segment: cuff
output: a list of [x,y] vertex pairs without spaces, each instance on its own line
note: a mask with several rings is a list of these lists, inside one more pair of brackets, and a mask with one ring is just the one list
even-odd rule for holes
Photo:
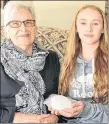
[[84,102],[84,107],[82,112],[77,116],[75,117],[83,117],[88,115],[91,109],[91,103],[89,102]]

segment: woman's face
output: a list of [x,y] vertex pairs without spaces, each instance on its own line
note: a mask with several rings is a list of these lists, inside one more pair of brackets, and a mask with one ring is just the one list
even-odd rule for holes
[[[24,25],[24,23],[22,23],[20,27],[15,28],[14,26],[14,28],[9,25],[8,26],[8,36],[15,45],[19,47],[22,46],[26,47],[27,46],[31,45],[34,41],[36,34],[36,25],[28,27]],[[17,24],[16,20],[17,21],[20,21],[33,20],[33,18],[30,12],[27,10],[23,8],[21,8],[19,9],[13,13],[13,15],[11,17],[10,21],[14,21],[12,25],[16,26]],[[27,22],[25,23],[30,23],[31,22]]]
[[93,44],[98,43],[102,32],[103,32],[103,20],[101,14],[96,10],[88,8],[86,8],[86,9],[80,12],[77,17],[77,24],[76,22],[77,27],[77,31],[81,40],[82,44],[92,45]]

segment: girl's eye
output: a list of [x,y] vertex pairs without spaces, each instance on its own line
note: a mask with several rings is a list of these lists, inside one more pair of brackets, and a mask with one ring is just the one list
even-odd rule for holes
[[98,23],[94,23],[94,25],[98,25]]
[[85,25],[87,23],[81,22],[82,25]]

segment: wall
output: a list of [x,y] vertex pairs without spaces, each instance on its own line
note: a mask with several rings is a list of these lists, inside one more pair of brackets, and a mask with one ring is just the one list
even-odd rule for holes
[[[43,26],[54,27],[62,29],[70,29],[73,19],[75,15],[75,14],[80,7],[85,5],[88,4],[92,4],[98,6],[104,11],[105,11],[105,1],[21,1],[24,2],[26,4],[30,4],[34,6],[37,17],[37,25],[39,26]],[[3,25],[3,13],[2,11],[4,10],[1,10],[1,25]]]
[[88,4],[92,4],[98,6],[104,11],[105,11],[105,1],[32,1],[32,3],[35,7],[35,9],[37,17],[37,22],[38,26],[44,26],[57,27],[63,29],[69,29],[71,26],[72,21],[75,15],[75,14],[80,7],[85,5]]

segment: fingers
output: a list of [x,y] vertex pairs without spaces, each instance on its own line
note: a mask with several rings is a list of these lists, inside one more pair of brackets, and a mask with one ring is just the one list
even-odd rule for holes
[[50,112],[52,109],[52,108],[49,104],[48,109]]
[[81,101],[79,101],[77,102],[73,104],[72,103],[74,114],[75,116],[76,114],[76,116],[81,113],[84,107],[84,103]]
[[55,110],[55,115],[60,115],[59,111]]
[[60,113],[60,114],[65,117],[72,117],[72,113],[67,112],[63,110],[58,112]]
[[41,116],[41,118],[47,118],[51,115],[49,114],[43,114],[38,116]]
[[68,117],[73,117],[79,115],[82,111],[84,106],[83,102],[79,101],[77,102],[73,102],[72,104],[72,108],[66,108],[61,111],[58,112],[63,116]]
[[81,101],[76,101],[78,102],[73,102],[72,105],[73,109],[75,107],[84,106],[83,102]]
[[48,118],[52,115],[50,114],[43,114],[38,116],[40,116],[40,123],[48,123]]
[[48,106],[48,110],[51,111],[51,114],[60,115],[58,111],[58,110],[53,109],[51,106]]
[[51,114],[55,114],[55,109],[51,109]]
[[77,116],[81,113],[83,109],[82,106],[78,106],[80,107],[75,107],[73,111],[73,116]]
[[59,112],[57,110],[53,109],[51,110],[51,114],[59,115]]

